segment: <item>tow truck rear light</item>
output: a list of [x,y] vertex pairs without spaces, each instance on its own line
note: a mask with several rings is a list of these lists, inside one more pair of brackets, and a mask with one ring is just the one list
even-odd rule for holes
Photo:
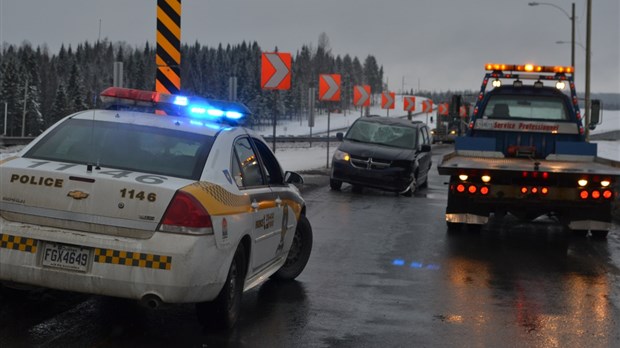
[[603,191],[603,197],[606,199],[611,199],[613,196],[613,194],[611,190],[607,190]]
[[609,186],[611,182],[608,180],[603,180],[600,182],[602,187],[607,187]]
[[472,194],[475,194],[477,191],[477,187],[474,185],[470,185],[468,188],[468,192]]
[[591,197],[594,199],[598,199],[602,196],[601,195],[600,191],[596,190],[594,190],[593,192],[592,190]]
[[580,195],[580,198],[585,200],[586,199],[590,196],[589,195],[588,191],[584,190],[582,190],[579,195]]
[[522,187],[520,190],[521,193],[523,194],[527,194],[528,190],[528,188],[526,187]]
[[533,194],[537,194],[538,192],[538,188],[536,187],[532,187],[531,189],[531,193]]
[[204,234],[213,234],[211,218],[207,211],[204,207],[195,197],[188,193],[181,191],[177,191],[173,198],[164,215],[159,228],[160,231],[178,233],[199,235]]
[[549,189],[546,187],[542,187],[541,190],[541,194],[546,195],[549,193]]
[[483,195],[487,195],[489,192],[489,188],[486,186],[484,186],[480,188],[480,193]]
[[461,193],[465,191],[465,186],[462,184],[458,184],[456,188],[457,192]]

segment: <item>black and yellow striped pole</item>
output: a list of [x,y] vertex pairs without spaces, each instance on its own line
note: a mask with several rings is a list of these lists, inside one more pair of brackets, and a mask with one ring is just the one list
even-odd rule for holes
[[161,93],[176,94],[180,94],[180,61],[181,57],[180,50],[181,20],[181,0],[157,0],[157,37],[156,60],[157,69],[156,80],[156,91]]

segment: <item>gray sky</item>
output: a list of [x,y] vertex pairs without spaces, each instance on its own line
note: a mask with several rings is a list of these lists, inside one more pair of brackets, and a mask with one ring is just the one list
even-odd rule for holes
[[[570,42],[571,20],[560,10],[549,5],[528,6],[529,0],[214,0],[182,0],[182,42],[192,44],[197,41],[205,45],[237,44],[243,41],[257,41],[263,50],[270,51],[277,46],[280,51],[294,54],[304,44],[316,45],[321,32],[328,34],[333,54],[358,56],[362,61],[369,54],[374,55],[383,67],[391,90],[400,91],[404,77],[405,90],[421,88],[426,90],[479,89],[485,63],[570,65],[570,44],[556,44],[556,40]],[[101,37],[142,47],[146,41],[155,45],[156,0],[0,0],[0,42],[19,44],[26,40],[35,46],[46,44],[52,53],[56,53],[61,43],[75,45],[86,40],[93,42],[97,40],[101,20]],[[620,92],[620,0],[593,0],[592,53],[592,70],[591,87],[593,92]],[[579,94],[584,93],[585,51],[580,45],[586,46],[586,0],[575,0],[577,21],[576,48],[576,78]],[[570,13],[572,0],[549,1]]]

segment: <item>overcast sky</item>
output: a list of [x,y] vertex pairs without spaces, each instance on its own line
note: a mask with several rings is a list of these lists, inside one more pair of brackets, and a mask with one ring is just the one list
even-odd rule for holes
[[[271,51],[277,46],[280,51],[295,54],[303,44],[312,44],[315,48],[321,32],[328,34],[333,54],[357,56],[362,61],[371,53],[383,67],[391,90],[400,91],[403,81],[406,90],[419,88],[427,90],[479,89],[485,62],[516,64],[528,62],[547,65],[570,65],[571,20],[561,10],[548,5],[528,6],[529,0],[218,0],[182,0],[182,42],[192,44],[197,41],[204,45],[238,44],[244,41],[257,41],[264,51]],[[156,0],[0,0],[0,42],[19,44],[26,40],[34,45],[47,45],[52,53],[57,53],[61,43],[75,47],[78,43],[97,40],[101,22],[101,37],[141,47],[147,42],[155,44]],[[592,70],[591,87],[593,92],[620,92],[620,0],[592,0]],[[576,0],[576,78],[579,94],[584,93],[585,51],[586,39],[586,0]],[[570,13],[572,1],[557,0],[549,2]],[[569,44],[555,44],[562,40]]]

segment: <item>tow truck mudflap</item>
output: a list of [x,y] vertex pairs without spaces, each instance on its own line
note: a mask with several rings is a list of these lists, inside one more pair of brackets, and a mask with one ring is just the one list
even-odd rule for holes
[[485,216],[463,213],[446,213],[446,222],[453,223],[460,223],[469,224],[482,225],[486,224],[489,220],[489,216]]

